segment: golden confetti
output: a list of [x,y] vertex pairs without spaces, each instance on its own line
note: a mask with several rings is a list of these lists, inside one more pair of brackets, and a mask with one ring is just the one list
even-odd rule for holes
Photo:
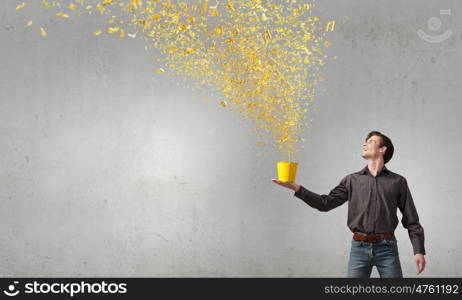
[[263,34],[264,39],[266,43],[271,39],[271,32],[269,30],[265,30]]
[[44,30],[45,29],[41,27],[40,29],[40,33],[42,37],[46,37],[47,36],[47,32]]
[[185,51],[185,53],[190,54],[195,52],[196,50],[192,48],[186,48]]
[[214,31],[216,32],[214,33],[218,36],[223,35],[223,26],[219,25],[221,26],[217,26]]
[[210,7],[209,12],[209,16],[218,16],[218,11],[217,6],[213,6],[215,7]]
[[335,26],[335,21],[329,21],[326,26],[326,31],[333,31]]
[[[91,0],[53,1],[41,0],[40,3],[58,17],[65,18],[75,15],[87,14],[100,18],[110,27],[106,29],[108,34],[116,34],[121,38],[127,36],[131,38],[138,37],[146,42],[145,50],[153,49],[158,53],[156,62],[169,68],[168,74],[188,81],[192,79],[198,87],[213,87],[220,95],[207,95],[206,99],[225,98],[219,104],[253,122],[254,131],[259,139],[272,141],[281,153],[293,159],[302,146],[302,130],[307,127],[306,115],[311,104],[315,99],[318,84],[326,79],[321,75],[321,67],[328,61],[324,49],[331,46],[331,42],[325,39],[326,33],[334,31],[335,21],[322,22],[315,14],[315,1],[287,0],[282,3],[278,0],[231,0],[222,1],[200,0],[189,1],[177,0]],[[104,31],[95,27],[94,36],[99,35]],[[16,7],[24,6],[37,0],[29,0]],[[166,73],[164,69],[155,67],[159,74]],[[42,37],[47,33],[41,28]],[[258,145],[267,145],[259,140]],[[207,92],[212,89],[200,89]]]
[[31,26],[33,23],[33,21],[31,20],[27,22],[27,26]]
[[118,32],[120,29],[120,27],[110,27],[107,29],[107,33],[112,34]]
[[16,11],[18,11],[22,9],[27,5],[25,4],[27,3],[23,2],[22,3],[16,6]]
[[56,14],[57,17],[62,18],[69,18],[69,15],[62,12],[60,12]]
[[41,1],[41,2],[44,7],[48,9],[50,8],[50,5],[48,1],[44,0]]

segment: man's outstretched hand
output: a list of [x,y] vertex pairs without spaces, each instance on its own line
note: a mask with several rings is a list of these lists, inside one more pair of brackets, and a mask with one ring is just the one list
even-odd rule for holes
[[290,189],[296,192],[299,190],[300,186],[294,182],[289,182],[283,181],[276,179],[272,179],[273,182],[277,184]]

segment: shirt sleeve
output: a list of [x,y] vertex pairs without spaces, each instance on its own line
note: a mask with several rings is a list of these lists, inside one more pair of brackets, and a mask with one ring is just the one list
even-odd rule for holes
[[338,185],[333,189],[332,189],[328,195],[320,195],[308,190],[301,185],[299,190],[293,194],[302,200],[307,204],[312,207],[324,212],[331,210],[345,203],[348,199],[347,181],[347,177],[344,177]]
[[398,206],[403,216],[401,221],[403,225],[408,231],[408,232],[413,248],[414,255],[418,253],[425,254],[424,239],[424,230],[419,221],[419,217],[415,207],[413,199],[407,183],[407,180],[404,178],[401,186],[399,199]]

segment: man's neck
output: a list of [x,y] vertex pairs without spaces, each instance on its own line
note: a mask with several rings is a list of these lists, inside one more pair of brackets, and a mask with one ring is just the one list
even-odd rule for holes
[[383,160],[381,159],[377,160],[369,160],[368,163],[368,168],[370,172],[374,177],[377,176],[378,173],[381,172],[384,166]]

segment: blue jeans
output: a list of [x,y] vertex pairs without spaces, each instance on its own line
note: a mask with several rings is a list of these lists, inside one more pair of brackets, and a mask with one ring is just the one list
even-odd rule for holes
[[400,262],[396,237],[392,236],[391,238],[380,240],[382,241],[373,242],[357,241],[352,238],[350,256],[348,265],[347,278],[369,278],[371,274],[372,268],[374,265],[376,266],[381,278],[403,278]]

